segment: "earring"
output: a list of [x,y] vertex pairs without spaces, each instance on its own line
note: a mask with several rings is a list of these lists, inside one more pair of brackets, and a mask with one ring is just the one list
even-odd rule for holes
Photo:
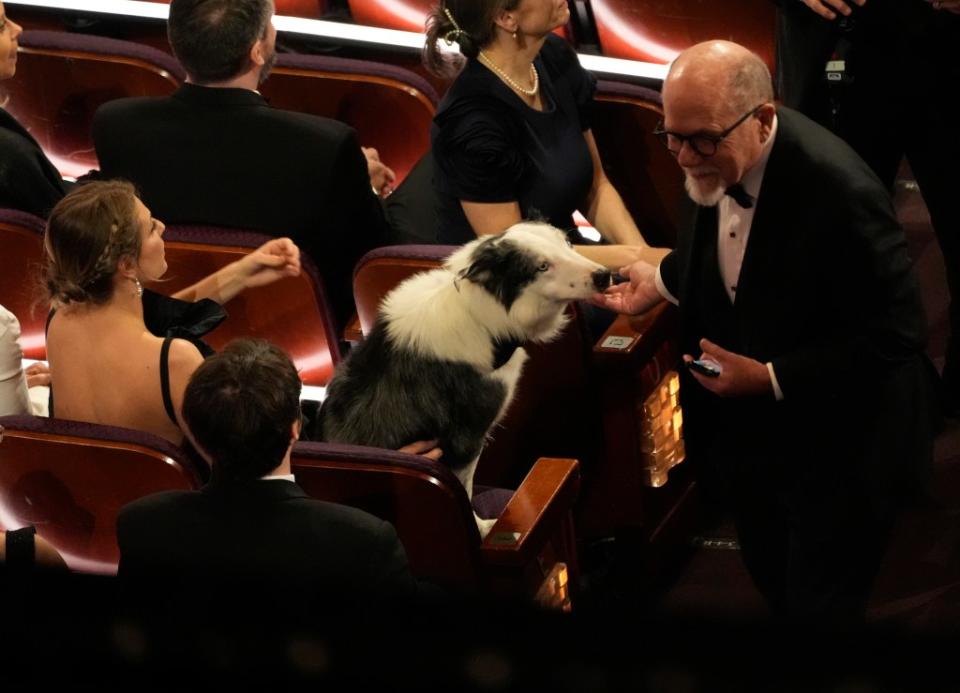
[[513,32],[512,36],[514,40],[517,40],[517,32]]
[[135,293],[138,298],[143,296],[143,287],[140,281],[137,277],[133,277],[133,281],[135,285]]

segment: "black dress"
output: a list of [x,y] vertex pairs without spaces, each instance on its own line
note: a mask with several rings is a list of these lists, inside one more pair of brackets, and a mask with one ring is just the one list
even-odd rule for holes
[[572,242],[582,242],[571,215],[584,200],[593,182],[592,160],[583,133],[590,128],[590,114],[596,80],[580,66],[575,52],[560,38],[550,34],[534,63],[539,75],[543,111],[535,111],[478,60],[470,60],[441,102],[432,127],[431,139],[435,165],[434,184],[438,201],[438,238],[441,243],[460,244],[476,238],[459,201],[490,203],[518,201],[524,218],[540,218],[568,232]]
[[56,203],[66,194],[68,187],[31,135],[4,109],[0,108],[0,206],[24,211],[45,218]]

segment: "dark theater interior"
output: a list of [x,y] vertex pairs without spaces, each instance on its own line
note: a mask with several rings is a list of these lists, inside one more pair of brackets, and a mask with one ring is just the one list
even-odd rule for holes
[[[161,690],[256,687],[305,690],[580,691],[946,691],[960,689],[951,654],[960,639],[960,332],[951,292],[960,289],[960,222],[948,196],[960,180],[946,162],[958,151],[960,0],[440,0],[161,0],[2,0],[0,38],[0,690],[33,690],[48,682],[81,690]],[[408,329],[427,363],[400,384],[371,371],[376,399],[434,377],[470,400],[475,367],[499,389],[472,478],[445,462],[430,426],[391,448],[323,438],[345,366],[373,368],[359,345],[381,343],[396,356]],[[562,298],[557,333],[543,342],[487,327],[494,367],[446,363],[445,343],[428,344],[434,322],[450,343],[469,340],[462,316],[518,315],[544,275],[584,262],[605,273],[589,297]],[[214,435],[237,460],[279,450],[246,484],[294,489],[297,507],[334,508],[391,538],[415,592],[387,591],[394,569],[340,524],[239,506]],[[244,72],[202,81],[176,40],[201,57],[231,50],[230,44],[174,36],[175,10],[205,5],[266,7],[269,29],[241,46]],[[235,345],[265,339],[298,376],[296,410],[276,432],[256,424],[280,406],[280,375],[261,375],[263,393],[248,392],[241,375],[230,406],[191,404],[218,367],[256,368]],[[524,270],[467,257],[443,227],[453,217],[486,239],[470,249],[506,246],[520,218],[558,225],[543,190],[560,197],[565,226]],[[126,211],[96,228],[108,238],[80,279],[64,281],[86,236],[57,241],[94,214],[78,207],[100,188],[149,221],[130,252],[122,250]],[[557,170],[580,159],[542,153],[543,141],[558,141],[568,79],[574,84],[575,140],[589,179],[574,196]],[[400,296],[423,272],[450,282],[449,294],[425,294],[406,318]],[[106,314],[133,305],[142,341],[107,340]],[[196,517],[146,516],[154,497],[212,502]],[[280,117],[208,109],[216,92]],[[171,301],[186,326],[150,322],[151,301]],[[436,44],[449,72],[428,68],[427,19],[440,27]],[[308,141],[320,122],[343,138],[336,149]],[[475,412],[424,401],[466,429]],[[749,112],[737,105],[756,83],[773,89]],[[161,421],[140,426],[143,381]],[[496,60],[523,55],[530,64],[507,75]],[[225,193],[229,215],[197,212]],[[163,549],[133,546],[135,510],[140,532]],[[716,379],[692,369],[692,358],[722,368]],[[643,309],[610,312],[636,298],[653,295]],[[748,370],[763,388],[736,390]],[[703,200],[701,184],[717,177],[716,196]],[[152,361],[134,368],[144,338]],[[490,409],[486,391],[476,390],[475,409]],[[32,175],[53,184],[41,200]]]

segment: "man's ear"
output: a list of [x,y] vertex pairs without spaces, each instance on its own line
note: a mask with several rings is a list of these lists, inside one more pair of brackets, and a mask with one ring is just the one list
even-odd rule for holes
[[758,109],[757,116],[761,124],[761,131],[763,138],[763,142],[766,142],[769,137],[772,130],[773,121],[776,113],[776,106],[772,103],[765,103]]
[[293,443],[299,440],[302,428],[302,418],[298,417],[291,425],[291,439]]
[[258,39],[251,48],[249,56],[252,63],[262,67],[266,62],[264,46],[265,42],[265,39]]

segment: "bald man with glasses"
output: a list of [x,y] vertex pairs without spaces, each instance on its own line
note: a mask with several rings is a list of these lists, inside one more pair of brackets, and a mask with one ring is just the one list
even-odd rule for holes
[[727,504],[736,524],[743,561],[775,614],[786,619],[825,619],[849,622],[861,619],[900,504],[918,483],[931,454],[930,377],[922,352],[926,329],[904,237],[887,192],[868,166],[843,142],[802,115],[773,105],[772,80],[762,60],[738,44],[714,40],[685,50],[672,65],[663,87],[664,120],[656,132],[684,171],[687,192],[698,205],[693,229],[680,235],[676,249],[656,267],[641,263],[620,269],[631,280],[597,296],[595,302],[623,313],[641,313],[665,299],[679,305],[683,359],[699,363],[683,371],[681,390],[687,451],[703,472],[706,487]]

